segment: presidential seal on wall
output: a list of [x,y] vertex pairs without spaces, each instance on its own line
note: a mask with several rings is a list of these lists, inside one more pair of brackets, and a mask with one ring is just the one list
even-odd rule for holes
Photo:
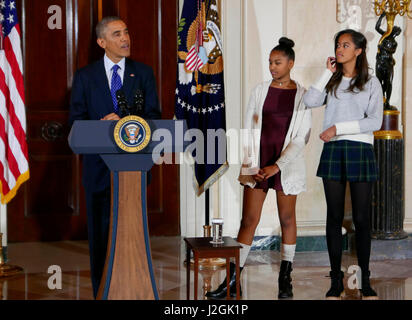
[[136,116],[129,116],[120,120],[117,124],[114,130],[114,138],[116,143],[118,147],[127,152],[131,153],[135,153],[140,151],[147,147],[150,142],[151,138],[151,130],[147,122],[143,118]]

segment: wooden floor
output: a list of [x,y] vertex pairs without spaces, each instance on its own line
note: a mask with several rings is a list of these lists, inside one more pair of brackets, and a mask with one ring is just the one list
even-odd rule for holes
[[[10,244],[8,248],[9,263],[23,267],[25,272],[15,277],[0,279],[0,299],[5,300],[89,300],[93,298],[90,280],[88,248],[87,242],[61,242],[57,243],[26,243]],[[186,300],[186,271],[184,265],[185,251],[183,238],[151,238],[153,259],[157,284],[161,300]],[[277,300],[277,277],[279,270],[279,253],[270,251],[250,252],[241,280],[244,300]],[[324,296],[330,285],[328,261],[326,251],[316,253],[297,253],[292,274],[295,300],[323,300]],[[372,278],[372,285],[379,295],[381,300],[412,300],[412,260],[385,260],[371,262]],[[221,269],[216,271],[205,270],[201,271],[198,297],[203,297],[202,292],[210,287],[214,288],[225,278],[225,271]],[[51,290],[48,286],[49,279],[48,268],[53,265],[61,267],[62,273],[62,290]],[[343,268],[356,264],[356,257],[346,253],[343,257]],[[351,290],[346,288],[346,299],[359,299],[358,290]]]

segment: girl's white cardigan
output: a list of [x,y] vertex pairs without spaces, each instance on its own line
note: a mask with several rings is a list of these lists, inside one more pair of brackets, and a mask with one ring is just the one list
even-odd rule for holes
[[[292,118],[281,155],[276,162],[281,172],[281,182],[283,190],[286,195],[296,195],[306,190],[306,172],[304,156],[304,148],[309,139],[311,130],[311,110],[304,105],[303,99],[306,89],[297,82],[297,91],[294,110]],[[253,90],[248,105],[244,122],[244,133],[242,142],[244,158],[241,171],[238,179],[241,184],[253,188],[257,185],[252,176],[259,172],[260,160],[260,145],[262,121],[262,110],[272,81],[268,81],[260,84]],[[273,128],[273,134],[276,134],[276,128]]]

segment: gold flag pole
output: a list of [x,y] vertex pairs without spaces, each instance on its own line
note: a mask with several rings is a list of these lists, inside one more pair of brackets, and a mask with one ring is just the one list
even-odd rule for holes
[[[215,271],[222,269],[226,266],[226,260],[221,258],[205,258],[203,259],[199,259],[199,271],[203,278],[204,282],[203,290],[205,294],[211,287],[211,278]],[[200,23],[202,26],[203,32],[201,36],[204,38],[203,41],[209,41],[209,32],[207,31],[206,12],[206,3],[202,1],[199,14],[198,15],[198,28]],[[202,70],[195,70],[194,74],[194,78],[196,83],[196,93],[206,92],[203,85],[199,83],[199,73],[202,73]],[[203,238],[211,238],[211,230],[212,226],[208,225],[203,225]],[[214,4],[213,5],[221,9],[221,1],[215,0],[210,0],[210,5]],[[206,73],[208,72],[209,64],[203,67]],[[191,259],[190,264],[194,265],[193,259]],[[193,37],[191,42],[195,43],[195,39]],[[209,10],[209,19],[211,14],[211,10]],[[186,261],[184,261],[185,267],[186,265]],[[206,185],[204,184],[202,188]],[[218,14],[216,11],[216,15]]]
[[0,278],[6,277],[10,277],[18,274],[22,272],[23,270],[23,268],[17,266],[9,265],[4,262],[3,252],[2,239],[3,235],[4,234],[0,233]]
[[[199,259],[199,266],[201,270],[205,270],[205,274],[208,274],[210,277],[210,273],[207,273],[207,270],[214,271],[222,268],[226,266],[226,260],[221,258],[208,258],[204,259]],[[203,1],[201,11],[201,19],[200,23],[202,23],[202,28],[204,31],[202,35],[205,41],[209,41],[209,32],[207,31],[206,12],[206,3]],[[204,232],[204,238],[211,238],[211,230],[212,226],[210,225],[203,226]],[[206,277],[205,285],[204,289],[206,293],[210,288],[210,278]],[[221,12],[221,1],[216,0],[215,3],[213,0],[211,4],[215,4],[219,8],[219,12]],[[197,84],[198,93],[202,92],[202,86]],[[209,15],[211,14],[209,11]],[[209,279],[209,281],[206,280]]]

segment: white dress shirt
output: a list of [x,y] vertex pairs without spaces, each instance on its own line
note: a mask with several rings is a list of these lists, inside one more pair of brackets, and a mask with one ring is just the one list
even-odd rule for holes
[[[107,75],[109,87],[111,90],[111,84],[113,71],[112,69],[115,64],[113,61],[108,58],[106,54],[105,54],[104,58],[104,62],[105,70]],[[118,63],[117,64],[120,68],[118,69],[118,73],[121,79],[122,83],[123,84],[125,69],[125,62],[126,58],[124,58]]]

